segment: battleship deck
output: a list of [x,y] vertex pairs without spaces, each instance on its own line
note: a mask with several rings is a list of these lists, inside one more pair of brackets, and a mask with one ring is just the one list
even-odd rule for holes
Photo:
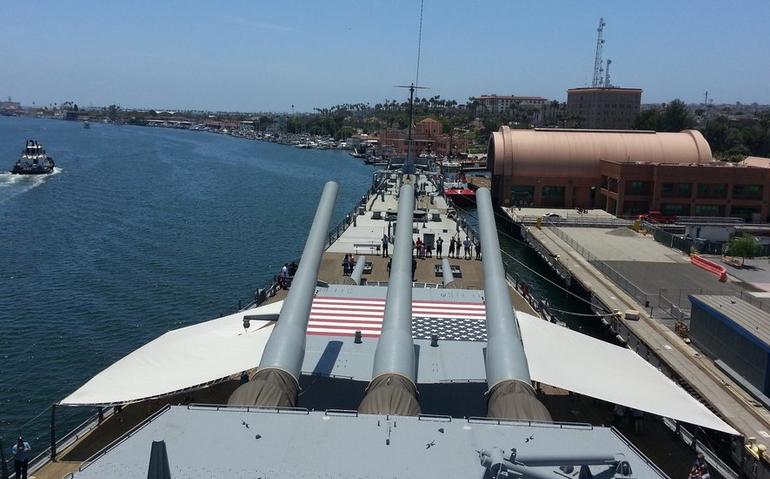
[[[342,230],[337,232],[321,259],[319,279],[329,284],[316,289],[307,329],[306,361],[310,358],[310,369],[303,367],[303,378],[312,382],[302,384],[304,402],[323,412],[322,402],[314,401],[314,395],[324,395],[326,377],[337,395],[333,407],[355,408],[360,398],[347,393],[340,395],[340,380],[361,395],[372,371],[369,362],[360,358],[362,352],[369,351],[365,356],[372,359],[377,342],[369,338],[380,335],[377,327],[388,280],[388,259],[377,254],[376,246],[385,232],[392,235],[392,214],[395,204],[391,193],[384,197],[374,197],[365,204]],[[441,262],[436,257],[416,260],[413,290],[413,313],[417,322],[441,322],[442,326],[429,325],[420,333],[416,328],[414,344],[419,351],[418,381],[422,376],[429,384],[422,389],[426,411],[433,411],[431,399],[440,401],[443,413],[458,417],[467,416],[467,401],[460,401],[465,409],[454,411],[446,402],[446,393],[438,393],[449,387],[475,392],[478,414],[486,411],[483,393],[486,389],[484,349],[487,340],[474,332],[471,339],[447,338],[442,324],[466,322],[484,324],[485,319],[482,262],[474,259],[451,259],[450,264],[460,267],[462,275],[446,289],[441,288],[443,276],[438,276],[433,267]],[[49,464],[36,475],[40,478],[57,478],[68,471],[75,472],[96,451],[117,438],[119,442],[107,453],[113,458],[119,457],[124,444],[137,442],[141,429],[155,421],[152,414],[166,404],[201,402],[222,404],[237,379],[230,376],[230,381],[201,389],[191,389],[176,397],[144,395],[145,400],[125,407],[120,413],[112,414],[98,430],[98,434],[85,433],[77,444],[62,449],[58,462]],[[583,351],[602,348],[595,345],[580,348],[578,337],[569,342],[562,338],[568,330],[538,319],[534,310],[509,284],[508,289],[516,308],[525,314],[520,315],[522,334],[529,339],[526,345],[533,379],[548,384],[561,384],[565,361],[578,355],[570,347]],[[205,331],[206,349],[218,340],[227,341],[228,349],[219,351],[224,357],[272,328],[277,304],[268,304],[262,310],[262,319],[252,318],[257,324],[254,332],[239,331],[240,325],[248,314],[247,310],[190,328],[176,336],[195,334],[196,329]],[[474,231],[464,229],[439,195],[423,195],[418,201],[419,217],[412,225],[414,238],[444,239],[446,254],[449,238],[474,239]],[[368,244],[372,251],[364,252],[372,270],[363,276],[371,286],[353,286],[351,278],[343,274],[342,262],[344,255]],[[609,397],[612,403],[619,400],[604,385],[599,394],[592,390],[593,384],[575,385],[573,380],[569,389],[584,394],[583,387],[591,397]],[[633,353],[621,349],[611,354],[616,361],[605,361],[601,364],[618,364],[631,358],[644,365]],[[363,372],[350,369],[347,359],[339,354],[358,354],[357,365]],[[351,308],[358,312],[346,314],[370,319],[355,319],[368,327],[352,326],[353,318],[338,317]],[[455,368],[448,376],[443,368],[443,359],[450,359]],[[365,337],[362,342],[354,339],[352,329],[362,329]],[[641,376],[659,373],[645,364],[648,369],[636,371]],[[137,357],[141,365],[150,363],[149,356],[141,354]],[[145,424],[134,433],[127,433],[130,426],[138,423]],[[552,340],[565,345],[559,352],[552,349]],[[285,298],[286,291],[280,291],[269,303]],[[103,400],[98,404],[117,404],[124,399]],[[153,343],[165,344],[172,339],[165,335]],[[641,407],[634,401],[645,394],[634,394],[631,407]],[[672,384],[669,393],[686,394]],[[691,404],[709,414],[700,404],[689,398]],[[221,388],[219,397],[203,398]],[[307,376],[307,371],[324,371],[318,376]],[[565,394],[552,389],[550,396],[556,397]],[[423,184],[419,188],[430,191],[433,185]],[[332,368],[348,368],[341,375]],[[463,374],[458,370],[459,365],[471,372]],[[666,388],[651,387],[664,395]],[[622,379],[615,377],[610,379],[614,385]],[[344,324],[331,325],[333,321],[348,321]],[[87,477],[95,472],[86,472],[77,476]],[[198,370],[187,362],[187,370]],[[144,352],[151,355],[158,351],[150,349]],[[569,414],[575,414],[575,407],[570,407]],[[619,348],[602,343],[604,348]],[[209,378],[221,378],[226,375],[220,374]],[[684,414],[697,422],[701,419]],[[89,471],[100,471],[98,465]],[[451,341],[467,341],[465,345]],[[602,369],[593,364],[591,370]],[[85,404],[72,400],[69,404]],[[328,353],[335,351],[335,360]],[[170,354],[164,347],[162,354]],[[625,366],[617,370],[629,371]],[[602,378],[613,376],[607,372]],[[109,392],[115,388],[110,382]],[[185,341],[174,344],[192,344]],[[221,417],[230,415],[225,411]],[[189,384],[204,384],[199,381]],[[140,422],[149,417],[149,422]],[[357,304],[363,301],[371,304]]]
[[[595,235],[567,232],[566,241],[564,230],[572,229],[547,226],[541,228],[521,226],[528,242],[537,250],[546,254],[559,274],[582,285],[592,296],[594,303],[601,303],[608,311],[622,311],[634,310],[640,313],[639,321],[624,321],[613,317],[611,326],[643,357],[691,390],[711,409],[733,426],[746,437],[757,437],[760,442],[770,439],[770,412],[755,400],[736,383],[717,368],[713,362],[700,353],[659,320],[652,317],[640,299],[629,294],[576,249],[574,244],[590,257],[589,250],[601,247],[606,255],[621,254],[605,244],[597,245]],[[634,246],[625,254],[635,256],[653,255],[658,248],[663,248],[672,256],[668,259],[672,264],[683,261],[673,256],[681,256],[647,238],[633,233],[636,240],[649,242],[646,249]],[[701,272],[688,264],[694,276],[699,276]],[[714,287],[730,288],[715,281]],[[629,258],[629,262],[651,258]]]

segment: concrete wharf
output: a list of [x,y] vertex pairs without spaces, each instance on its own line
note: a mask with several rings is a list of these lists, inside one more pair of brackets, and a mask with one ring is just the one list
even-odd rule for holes
[[[541,255],[551,268],[570,284],[577,284],[589,294],[594,310],[617,336],[631,348],[693,395],[747,438],[754,437],[760,443],[770,443],[770,412],[717,367],[715,363],[675,333],[672,327],[675,321],[669,313],[685,306],[679,300],[687,301],[687,294],[679,294],[672,301],[657,289],[654,294],[647,293],[638,284],[661,284],[673,296],[672,285],[683,291],[693,290],[693,286],[733,294],[741,289],[737,282],[718,283],[714,277],[690,264],[686,256],[626,227],[616,227],[621,223],[597,214],[591,228],[572,220],[572,215],[562,210],[548,210],[564,216],[565,221],[556,222],[541,220],[540,228],[528,219],[544,214],[539,210],[529,208],[512,210],[503,208],[504,212],[513,223],[527,243]],[[746,469],[760,463],[756,477],[768,477],[768,458],[766,453],[759,462],[746,452],[743,441],[736,439],[732,453],[734,459]],[[622,319],[626,310],[639,312],[639,320]]]

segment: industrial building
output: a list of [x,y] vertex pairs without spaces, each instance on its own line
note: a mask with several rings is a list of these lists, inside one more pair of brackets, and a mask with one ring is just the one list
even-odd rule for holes
[[642,90],[637,88],[622,88],[610,86],[606,87],[597,87],[575,88],[567,90],[567,113],[574,127],[590,129],[629,129],[633,127],[634,123],[640,112]]
[[732,296],[710,295],[692,295],[690,299],[692,307],[689,335],[693,342],[704,352],[716,360],[719,367],[739,382],[747,383],[764,395],[770,394],[770,314],[743,300]]
[[618,216],[632,216],[652,210],[658,210],[671,215],[694,216],[732,216],[755,222],[767,222],[770,200],[770,161],[762,162],[758,159],[736,164],[714,161],[709,145],[699,131],[691,130],[675,133],[658,133],[649,131],[537,129],[521,130],[504,127],[491,135],[488,153],[488,164],[492,174],[492,188],[497,201],[504,206],[524,206],[566,208],[600,208]]

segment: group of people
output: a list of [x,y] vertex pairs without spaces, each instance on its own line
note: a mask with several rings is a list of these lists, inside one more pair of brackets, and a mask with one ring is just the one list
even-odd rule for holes
[[285,263],[278,275],[274,279],[274,283],[278,289],[289,289],[291,282],[291,278],[293,278],[297,270],[298,266],[296,262],[292,262],[290,263]]
[[356,261],[354,255],[349,253],[345,255],[343,261],[343,276],[351,276],[355,267]]
[[[448,250],[448,258],[453,258],[457,259],[461,258],[461,253],[464,259],[469,260],[474,258],[474,252],[476,260],[481,260],[481,243],[477,240],[473,241],[468,237],[461,241],[460,236],[456,237],[451,237]],[[437,241],[437,253],[439,259],[442,255],[443,241],[440,237]]]
[[[460,259],[461,257],[468,260],[472,259],[481,260],[481,243],[477,240],[472,240],[466,236],[464,240],[461,240],[458,234],[457,238],[453,236],[450,240],[448,252],[448,258]],[[413,241],[414,256],[421,259],[432,258],[433,254],[434,248],[438,259],[442,259],[444,241],[440,236],[436,239],[435,244],[418,237],[416,241]],[[388,257],[389,253],[390,237],[385,233],[381,240],[381,246],[380,250],[383,257]]]
[[469,260],[474,258],[474,251],[476,260],[481,260],[481,244],[477,238],[474,242],[468,237],[466,236],[465,240],[461,241],[459,235],[455,240],[454,236],[450,241],[449,250],[449,258],[460,258],[461,250],[464,259]]

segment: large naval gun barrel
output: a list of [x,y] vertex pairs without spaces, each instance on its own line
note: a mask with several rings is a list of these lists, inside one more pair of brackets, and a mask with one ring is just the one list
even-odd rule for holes
[[476,194],[483,260],[487,336],[486,361],[486,372],[488,387],[488,416],[497,418],[516,419],[551,420],[549,412],[536,397],[531,382],[528,363],[521,338],[518,322],[511,303],[500,250],[490,192],[488,188],[479,188]]
[[294,407],[296,404],[298,385],[305,349],[306,331],[316,286],[323,251],[339,186],[334,182],[326,182],[299,264],[275,327],[265,346],[258,369],[251,381],[239,387],[233,392],[228,401],[229,405],[253,405],[265,407]]
[[420,414],[420,407],[417,400],[415,354],[411,328],[412,320],[412,234],[415,191],[413,185],[407,184],[400,188],[398,211],[394,247],[381,332],[375,353],[372,380],[368,386],[366,394],[359,407],[360,413],[375,414],[414,415]]
[[449,288],[452,283],[454,283],[455,279],[453,275],[449,261],[447,258],[442,258],[442,270],[443,284],[444,288]]

